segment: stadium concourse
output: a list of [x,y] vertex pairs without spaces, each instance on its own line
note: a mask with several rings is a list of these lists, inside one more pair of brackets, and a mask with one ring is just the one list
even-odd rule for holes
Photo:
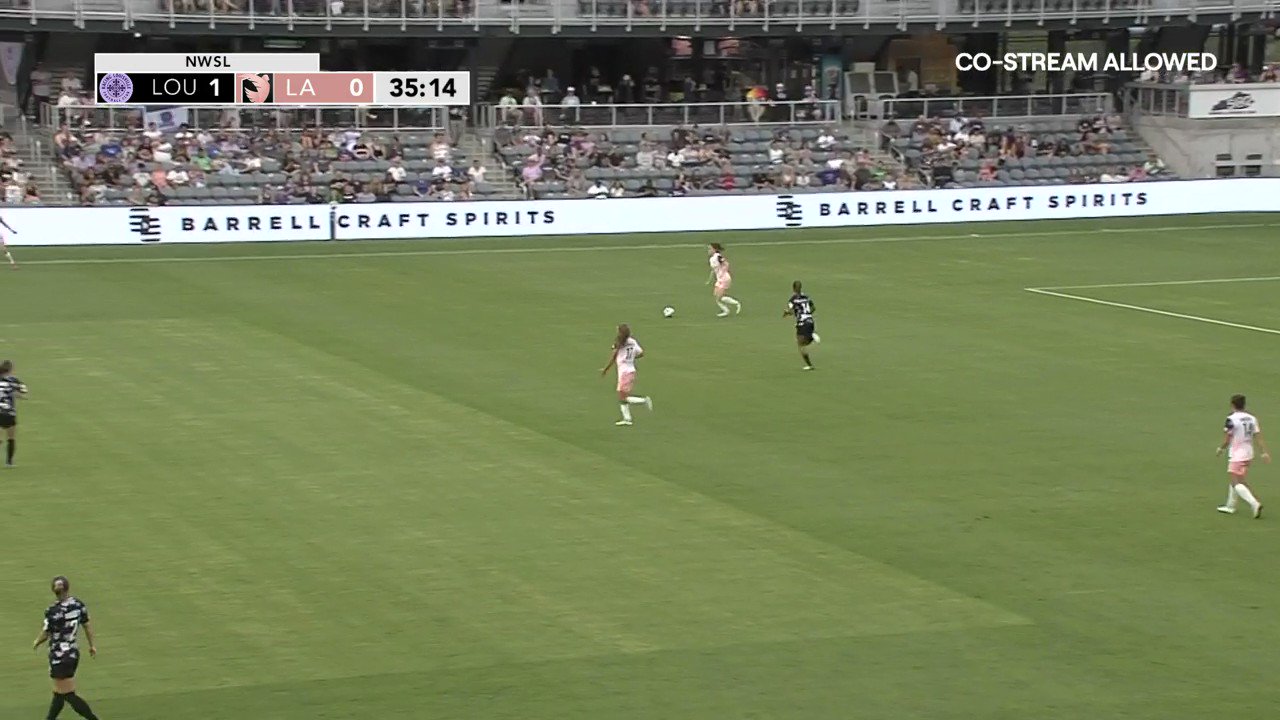
[[[931,187],[1136,181],[1173,178],[1161,161],[1125,132],[1116,116],[1071,113],[1027,118],[990,118],[943,111],[910,122],[891,119],[879,126],[839,119],[819,101],[748,103],[514,107],[507,102],[481,111],[482,120],[473,127],[432,114],[393,114],[390,121],[366,114],[337,125],[321,112],[201,112],[188,124],[162,131],[138,112],[93,110],[67,104],[57,110],[58,126],[51,136],[54,158],[69,185],[69,201],[84,205],[361,203],[516,198],[606,198],[764,192],[872,191]],[[16,193],[38,202],[39,191]]]

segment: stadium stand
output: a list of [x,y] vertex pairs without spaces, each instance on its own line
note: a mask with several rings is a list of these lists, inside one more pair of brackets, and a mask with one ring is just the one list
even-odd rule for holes
[[919,173],[926,185],[941,187],[962,187],[1168,180],[1176,178],[1154,154],[1120,127],[1120,118],[1113,116],[1035,118],[1015,123],[1003,123],[996,119],[953,117],[946,120],[921,117],[905,129],[893,119],[881,128],[881,137],[906,166]]

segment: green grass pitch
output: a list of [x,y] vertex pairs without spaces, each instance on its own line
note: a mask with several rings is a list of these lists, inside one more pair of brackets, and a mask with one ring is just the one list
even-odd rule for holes
[[[104,719],[298,720],[316,718],[563,720],[1257,718],[1280,703],[1273,672],[1280,660],[1280,465],[1255,469],[1256,488],[1278,513],[1259,522],[1213,512],[1225,495],[1225,463],[1213,456],[1230,393],[1245,392],[1268,431],[1280,420],[1280,220],[1271,215],[693,235],[333,244],[21,250],[19,271],[0,275],[0,345],[33,392],[22,408],[18,468],[1,473],[0,718],[42,718],[49,690],[43,655],[30,651],[53,574],[67,573],[94,614],[102,655],[81,665],[80,689]],[[632,428],[614,428],[613,380],[597,376],[617,322],[629,321],[646,349],[637,389],[656,398]],[[792,280],[801,278],[818,305],[817,371],[803,374],[782,309]],[[744,314],[716,320],[702,243],[725,242]],[[1086,300],[1027,292],[1027,288],[1102,287],[1059,290]]]

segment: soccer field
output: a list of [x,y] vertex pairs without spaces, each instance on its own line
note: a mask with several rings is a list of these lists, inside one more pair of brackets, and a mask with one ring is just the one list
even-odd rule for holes
[[[0,276],[3,350],[32,392],[22,407],[17,468],[1,473],[0,582],[0,718],[42,717],[50,693],[43,653],[30,652],[53,574],[67,574],[95,617],[101,656],[81,662],[80,690],[104,719],[300,720],[307,718],[582,720],[1256,718],[1280,703],[1272,672],[1280,662],[1279,466],[1258,466],[1250,477],[1277,514],[1259,522],[1213,512],[1226,496],[1225,462],[1213,456],[1232,392],[1246,393],[1265,430],[1280,422],[1280,216],[1206,216],[1136,220],[584,238],[21,251],[22,269]],[[636,390],[654,396],[655,410],[618,429],[612,377],[599,378],[617,322],[627,321],[645,348]],[[817,303],[816,372],[804,373],[782,307],[796,278]],[[714,318],[704,242],[724,242],[744,313]]]

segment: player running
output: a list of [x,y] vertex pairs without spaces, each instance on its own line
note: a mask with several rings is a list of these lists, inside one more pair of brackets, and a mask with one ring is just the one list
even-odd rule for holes
[[636,361],[644,355],[643,349],[631,334],[628,324],[620,324],[617,329],[617,334],[608,363],[601,371],[601,377],[616,365],[617,371],[617,394],[620,405],[622,419],[614,424],[620,426],[629,426],[633,424],[630,405],[644,405],[652,412],[653,406],[651,398],[647,396],[631,396],[636,374]]
[[[3,249],[4,254],[13,269],[17,269],[17,264],[10,251],[7,243],[8,237],[5,232],[0,232],[0,249]],[[1,216],[0,219],[0,225],[9,235],[16,235],[17,231],[12,228]]]
[[732,283],[729,261],[724,257],[722,244],[712,242],[708,247],[710,269],[710,275],[707,282],[709,284],[714,281],[714,299],[720,310],[718,317],[727,317],[730,313],[730,306],[734,307],[735,314],[741,312],[742,307],[739,301],[726,294]]
[[5,467],[13,467],[16,448],[17,402],[18,398],[26,395],[28,391],[27,386],[13,375],[13,363],[5,359],[0,365],[0,429],[3,429],[7,440],[6,446]]
[[784,318],[789,316],[795,318],[796,338],[797,346],[805,364],[803,369],[808,371],[813,369],[808,349],[810,345],[820,343],[820,337],[815,331],[814,315],[815,307],[813,301],[802,292],[802,283],[798,280],[793,282],[793,293],[783,314]]
[[1218,455],[1228,448],[1229,491],[1226,504],[1217,508],[1220,513],[1235,514],[1237,498],[1243,499],[1251,508],[1254,518],[1261,518],[1263,506],[1254,495],[1245,480],[1254,455],[1254,443],[1258,443],[1263,461],[1270,462],[1270,456],[1262,437],[1257,417],[1245,411],[1246,397],[1238,394],[1231,397],[1232,412],[1225,421],[1223,442],[1217,448]]

